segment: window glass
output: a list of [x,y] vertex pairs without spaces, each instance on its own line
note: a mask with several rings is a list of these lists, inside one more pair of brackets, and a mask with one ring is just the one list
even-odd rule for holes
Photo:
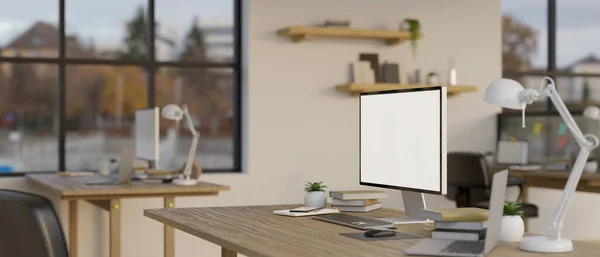
[[57,106],[57,65],[43,64],[0,63],[0,172],[17,171],[35,171],[56,170],[58,166],[57,142],[57,115],[55,111]]

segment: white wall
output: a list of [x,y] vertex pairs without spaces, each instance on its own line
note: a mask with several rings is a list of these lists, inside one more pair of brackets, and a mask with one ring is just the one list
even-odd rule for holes
[[[480,91],[450,98],[448,102],[448,146],[450,150],[488,151],[494,147],[495,113],[500,110],[483,102],[484,86],[501,75],[500,5],[498,1],[463,0],[457,1],[433,0],[383,0],[375,1],[353,0],[252,0],[247,2],[247,76],[245,114],[246,174],[208,174],[203,176],[203,180],[230,185],[232,190],[216,197],[192,198],[177,198],[176,206],[181,207],[299,203],[303,201],[303,184],[307,181],[323,180],[332,190],[361,188],[357,185],[358,132],[357,121],[358,99],[335,91],[334,85],[347,82],[350,62],[357,60],[359,52],[378,52],[381,59],[400,62],[406,72],[419,67],[424,75],[431,70],[439,72],[441,80],[445,78],[449,58],[456,58],[459,84],[480,86]],[[282,26],[319,24],[326,19],[352,19],[352,26],[396,28],[401,19],[420,18],[425,37],[419,41],[417,60],[412,59],[410,45],[387,47],[376,41],[366,41],[321,39],[295,44],[274,34]],[[162,256],[162,225],[142,216],[143,209],[163,207],[160,199],[137,200],[125,200],[122,205],[123,217],[123,256],[149,257]],[[80,256],[89,257],[107,256],[107,215],[87,204],[81,204],[80,223]],[[219,256],[219,248],[183,233],[177,232],[176,256]],[[428,206],[448,207],[454,204],[439,196],[427,196]],[[386,207],[400,208],[402,204],[399,192],[391,192],[391,197],[383,202]]]

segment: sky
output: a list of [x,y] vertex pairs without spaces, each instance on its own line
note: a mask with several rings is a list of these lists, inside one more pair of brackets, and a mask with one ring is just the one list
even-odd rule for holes
[[[95,44],[100,48],[111,48],[118,47],[124,37],[125,23],[133,17],[138,7],[142,5],[146,6],[146,0],[66,0],[66,33],[76,33],[82,40],[88,40],[93,37]],[[155,0],[156,19],[161,25],[160,32],[171,37],[177,35],[182,38],[190,25],[194,16],[198,16],[202,26],[230,26],[233,22],[233,0]],[[48,0],[0,0],[0,46],[5,45],[16,36],[29,27],[36,21],[43,20],[54,24],[58,23],[58,1]]]
[[[580,59],[592,54],[600,57],[600,14],[600,1],[596,0],[557,0],[557,18],[556,22],[557,28],[556,38],[557,52],[557,64],[559,68],[567,66]],[[538,31],[538,53],[534,59],[534,66],[545,69],[547,62],[547,0],[501,0],[502,6],[502,13],[512,15],[525,24],[529,25]]]

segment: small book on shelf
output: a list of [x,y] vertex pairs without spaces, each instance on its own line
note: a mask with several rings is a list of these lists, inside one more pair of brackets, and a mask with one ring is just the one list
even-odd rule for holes
[[424,209],[420,212],[422,217],[437,221],[459,222],[462,221],[487,221],[488,217],[488,210],[479,208],[469,207],[467,208],[463,208],[431,209]]
[[483,229],[487,227],[487,223],[485,221],[477,222],[451,222],[435,221],[435,228],[438,229],[447,229],[468,230],[479,230]]
[[330,191],[330,197],[342,200],[357,200],[374,199],[378,199],[387,198],[387,193],[383,191],[369,190],[353,190],[351,191]]
[[342,206],[366,206],[375,204],[379,203],[378,199],[371,199],[347,200],[342,200],[335,198],[332,199],[332,203],[333,205]]
[[338,206],[334,205],[333,207],[343,212],[368,212],[381,208],[381,204],[379,203],[375,204],[366,206]]
[[442,229],[436,229],[432,231],[432,239],[441,239],[456,240],[475,241],[479,241],[485,239],[486,229],[478,230],[464,230]]

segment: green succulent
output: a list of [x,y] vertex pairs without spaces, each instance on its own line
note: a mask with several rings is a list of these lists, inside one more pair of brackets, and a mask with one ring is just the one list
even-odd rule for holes
[[506,216],[518,216],[523,217],[524,212],[523,214],[522,205],[518,202],[505,202],[504,205],[503,215]]
[[305,191],[307,192],[324,191],[325,191],[324,188],[328,187],[324,185],[322,185],[323,181],[320,182],[307,182],[305,186]]

